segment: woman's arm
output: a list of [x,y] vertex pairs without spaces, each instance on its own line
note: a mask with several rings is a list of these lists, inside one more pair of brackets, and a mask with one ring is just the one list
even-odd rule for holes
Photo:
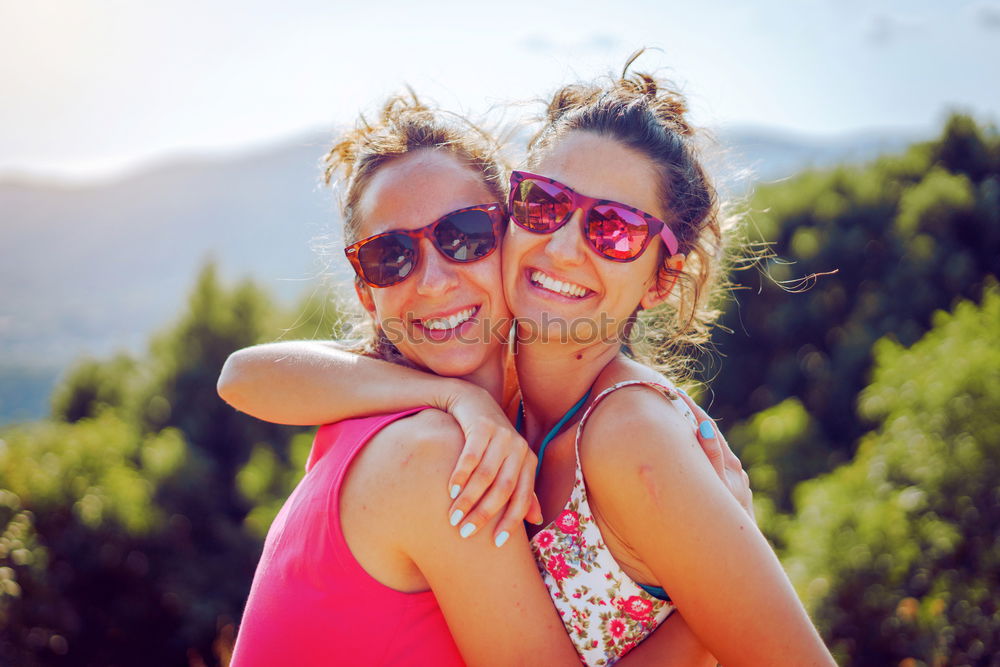
[[463,380],[443,377],[348,352],[332,341],[290,341],[252,346],[232,353],[223,367],[216,387],[220,396],[236,409],[268,422],[297,425],[316,425],[428,405],[453,414],[466,435],[466,447],[444,489],[453,501],[448,517],[459,511],[464,519],[478,528],[504,509],[503,517],[493,539],[501,546],[500,533],[509,532],[523,519],[539,523],[543,517],[533,490],[534,469],[538,460],[487,391]]
[[716,667],[718,662],[692,632],[680,613],[675,611],[648,637],[628,653],[616,664],[628,667],[656,667],[664,665],[691,667]]
[[724,486],[699,445],[689,423],[657,393],[641,386],[619,389],[596,408],[582,439],[581,458],[593,507],[637,555],[669,593],[697,638],[724,665],[834,665],[775,555],[751,519]]
[[236,409],[268,422],[293,425],[318,425],[353,418],[401,410],[420,405],[431,405],[445,410],[463,392],[486,392],[460,380],[445,378],[346,351],[333,341],[288,341],[251,346],[232,353],[224,364],[217,385],[219,396]]
[[[434,491],[448,475],[464,443],[461,432],[451,418],[437,411],[426,411],[386,427],[366,448],[381,447],[387,457],[376,468],[390,466],[397,471],[389,481],[379,475],[377,488],[385,492],[378,496],[373,520],[379,520],[384,534],[393,536],[391,546],[406,554],[418,568],[438,600],[446,620],[464,659],[471,665],[580,665],[579,659],[537,570],[523,526],[511,535],[509,548],[497,549],[481,534],[462,540],[442,518],[448,504]],[[649,640],[625,657],[619,664],[715,665],[715,661],[698,644],[676,613]]]
[[464,660],[471,665],[579,665],[579,660],[535,565],[523,526],[512,529],[508,548],[496,549],[485,530],[465,540],[447,523],[448,498],[436,492],[447,479],[463,445],[463,436],[453,419],[444,413],[428,410],[389,425],[366,445],[366,457],[372,448],[385,455],[381,461],[370,459],[353,474],[369,474],[383,493],[372,493],[368,511],[388,543],[385,548],[402,553],[414,564],[433,591]]
[[748,514],[752,520],[756,521],[749,478],[739,459],[732,450],[713,419],[682,390],[678,391],[697,419],[699,426],[697,434],[699,443],[716,473],[740,505]]

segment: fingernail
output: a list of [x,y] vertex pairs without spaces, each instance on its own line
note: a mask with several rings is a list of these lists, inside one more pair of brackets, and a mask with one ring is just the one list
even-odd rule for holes
[[475,525],[471,523],[467,523],[461,527],[460,533],[461,537],[466,538],[472,534],[475,530]]
[[500,547],[507,541],[509,537],[509,533],[507,531],[503,531],[497,535],[495,539],[495,543],[496,547]]
[[457,526],[460,521],[464,515],[463,511],[459,509],[455,509],[451,515],[450,520],[450,524],[453,526]]
[[687,394],[684,390],[680,388],[676,388],[677,392],[678,392],[683,395],[687,396]]
[[710,439],[715,437],[714,429],[710,421],[706,420],[700,423],[699,430],[700,436],[706,439]]
[[450,495],[451,499],[455,499],[459,494],[461,490],[460,486],[456,484],[451,487],[450,491]]

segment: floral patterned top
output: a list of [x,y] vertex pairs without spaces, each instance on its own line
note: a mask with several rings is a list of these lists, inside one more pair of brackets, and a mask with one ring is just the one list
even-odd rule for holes
[[659,391],[689,418],[696,429],[697,422],[687,405],[672,388],[651,382],[629,381],[611,386],[596,397],[582,417],[575,438],[576,460],[575,480],[569,501],[557,518],[532,538],[531,548],[550,595],[584,664],[594,666],[611,666],[657,628],[676,609],[671,603],[651,596],[624,572],[607,547],[589,505],[580,461],[579,448],[584,426],[595,407],[609,394],[622,387],[640,384],[649,386]]

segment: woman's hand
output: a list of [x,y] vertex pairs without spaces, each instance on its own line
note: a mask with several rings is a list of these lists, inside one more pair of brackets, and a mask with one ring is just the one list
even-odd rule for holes
[[542,521],[540,505],[533,491],[537,458],[486,390],[469,385],[455,392],[443,408],[455,418],[465,435],[465,445],[449,481],[449,493],[453,500],[449,513],[450,523],[459,529],[463,537],[471,536],[502,510],[504,514],[497,525],[493,538],[496,545],[501,546],[523,519],[537,524]]
[[699,424],[697,434],[699,443],[723,483],[755,522],[755,516],[749,478],[737,456],[733,452],[712,418],[685,393],[679,390],[680,395],[692,410]]

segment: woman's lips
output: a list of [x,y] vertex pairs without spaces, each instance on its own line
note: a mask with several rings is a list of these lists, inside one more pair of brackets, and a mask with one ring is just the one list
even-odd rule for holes
[[528,268],[525,272],[525,278],[532,289],[548,298],[555,298],[567,302],[575,303],[586,299],[596,292],[581,285],[567,281],[561,281],[541,270],[536,268]]
[[415,327],[425,335],[428,339],[436,341],[444,341],[457,336],[468,333],[477,321],[476,317],[482,305],[478,305],[462,309],[446,317],[440,317],[426,318],[413,321]]

